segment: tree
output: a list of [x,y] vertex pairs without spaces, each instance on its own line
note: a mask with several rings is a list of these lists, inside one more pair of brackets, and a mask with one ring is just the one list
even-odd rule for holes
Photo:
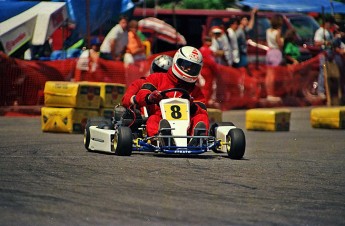
[[160,8],[171,8],[175,4],[176,8],[189,9],[224,9],[228,7],[233,3],[236,1],[234,0],[145,0],[146,7],[151,8],[155,7],[155,2],[157,3]]

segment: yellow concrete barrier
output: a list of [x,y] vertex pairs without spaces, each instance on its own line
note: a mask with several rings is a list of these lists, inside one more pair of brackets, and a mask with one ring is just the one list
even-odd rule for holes
[[310,114],[311,126],[314,128],[319,128],[340,129],[345,129],[345,106],[341,106],[343,107],[320,107],[314,108],[312,109]]
[[291,112],[289,109],[281,108],[277,109],[271,108],[261,108],[257,109],[251,109],[246,111],[246,129],[248,130],[267,131],[289,131],[290,127],[290,122]]
[[41,125],[42,131],[47,132],[73,133],[83,133],[88,117],[98,117],[99,115],[98,110],[85,109],[67,108],[41,107]]

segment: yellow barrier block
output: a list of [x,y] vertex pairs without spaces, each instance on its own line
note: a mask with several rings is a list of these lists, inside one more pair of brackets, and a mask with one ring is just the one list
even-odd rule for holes
[[114,108],[114,106],[121,103],[122,102],[122,98],[124,94],[126,89],[126,85],[117,83],[94,82],[93,82],[81,82],[83,83],[95,85],[99,85],[100,87],[100,93],[101,101],[100,106],[104,108]]
[[320,107],[312,109],[310,114],[311,126],[314,128],[319,128],[340,129],[345,129],[345,106],[341,106],[343,107]]
[[222,122],[222,111],[218,109],[212,108],[208,108],[207,110],[210,123],[218,122]]
[[100,107],[101,100],[100,93],[100,86],[95,84],[81,83],[74,82],[54,81],[48,81],[45,83],[44,94],[44,100],[45,106],[56,107],[70,107],[74,108],[97,109]]
[[246,128],[247,130],[270,131],[289,131],[290,126],[290,122],[291,112],[289,109],[278,108],[280,109],[263,108],[259,108],[261,109],[251,109],[246,111]]
[[41,107],[41,125],[42,131],[47,132],[75,133],[83,133],[88,117],[98,117],[99,115],[98,111],[96,110],[84,109],[66,108]]

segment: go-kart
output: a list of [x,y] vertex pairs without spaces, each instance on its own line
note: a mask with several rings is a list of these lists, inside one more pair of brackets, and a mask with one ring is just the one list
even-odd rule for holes
[[[192,99],[186,90],[178,88],[172,88],[161,92],[163,98],[159,103],[163,118],[169,122],[171,128],[160,128],[157,135],[151,136],[147,136],[146,131],[146,117],[143,117],[140,113],[130,109],[121,108],[115,109],[114,117],[112,119],[98,118],[90,118],[86,124],[84,136],[84,142],[85,148],[89,151],[98,151],[112,153],[121,156],[130,156],[133,151],[142,152],[151,152],[173,154],[185,154],[189,155],[200,154],[210,151],[218,153],[227,153],[231,159],[240,159],[244,156],[246,143],[245,136],[243,130],[237,127],[231,122],[226,122],[214,123],[211,125],[207,135],[197,135],[191,136],[186,134],[190,123],[190,102]],[[177,92],[182,94],[181,97],[170,98],[165,95],[170,92]],[[197,139],[197,145],[190,146],[188,142],[191,139]],[[170,135],[163,135],[162,130],[171,130]],[[207,134],[203,130],[201,134]],[[166,142],[162,142],[163,138]]]

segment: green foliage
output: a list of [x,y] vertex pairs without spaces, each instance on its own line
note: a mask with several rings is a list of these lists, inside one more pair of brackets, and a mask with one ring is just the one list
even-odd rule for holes
[[182,4],[183,8],[190,9],[225,9],[226,7],[226,1],[222,0],[183,0],[181,6]]
[[[176,8],[189,9],[224,9],[228,7],[230,3],[232,3],[236,0],[158,0],[158,6],[161,8],[170,8],[170,10],[175,3]],[[155,7],[155,0],[146,0],[146,7],[151,8]]]

